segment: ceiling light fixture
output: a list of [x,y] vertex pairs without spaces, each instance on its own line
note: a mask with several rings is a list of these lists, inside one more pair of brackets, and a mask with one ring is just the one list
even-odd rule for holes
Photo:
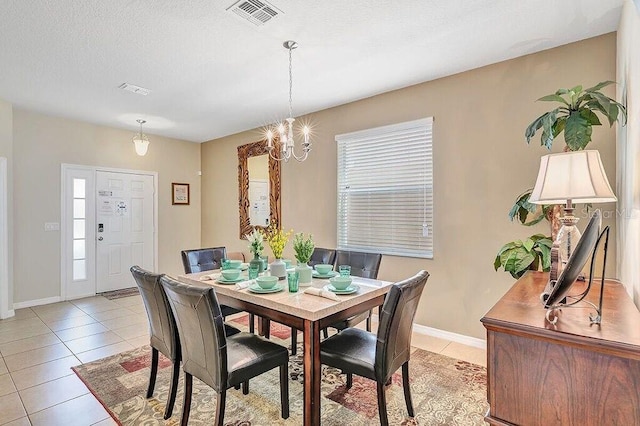
[[135,147],[136,154],[140,156],[145,156],[148,150],[149,142],[148,138],[142,131],[142,125],[147,121],[138,118],[137,122],[140,126],[140,132],[135,134],[133,138],[133,142]]
[[309,126],[305,125],[301,128],[303,137],[302,148],[303,152],[299,157],[294,151],[294,145],[293,124],[294,120],[292,110],[292,50],[298,47],[297,42],[289,40],[284,42],[283,46],[289,50],[289,116],[284,122],[280,122],[276,127],[275,131],[279,137],[280,153],[275,149],[277,144],[274,143],[275,132],[270,128],[267,132],[267,146],[270,157],[277,161],[283,161],[288,162],[292,157],[301,162],[307,158],[311,148],[311,143],[309,138],[310,130]]

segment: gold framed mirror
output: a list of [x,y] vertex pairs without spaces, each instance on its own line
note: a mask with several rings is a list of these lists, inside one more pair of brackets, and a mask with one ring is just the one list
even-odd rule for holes
[[281,169],[280,162],[272,159],[268,153],[266,140],[264,140],[238,146],[238,171],[240,235],[241,239],[251,232],[254,227],[266,228],[270,225],[279,226],[281,219],[281,190],[280,185]]

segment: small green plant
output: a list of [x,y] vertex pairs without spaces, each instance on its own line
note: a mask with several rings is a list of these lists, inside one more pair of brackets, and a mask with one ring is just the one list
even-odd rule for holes
[[254,228],[251,234],[247,234],[246,237],[249,242],[250,243],[248,247],[250,251],[254,256],[255,258],[260,257],[264,249],[264,237],[262,233],[258,229]]
[[293,248],[295,252],[295,257],[299,264],[305,264],[309,262],[313,253],[315,246],[311,233],[307,237],[302,233],[298,233],[294,235]]
[[551,262],[551,255],[552,240],[548,237],[542,234],[535,234],[528,238],[524,241],[518,240],[505,244],[499,251],[494,261],[494,269],[497,271],[500,267],[504,268],[505,272],[509,272],[515,279],[519,278],[528,270],[538,270],[542,265],[542,270],[546,272],[550,270]]

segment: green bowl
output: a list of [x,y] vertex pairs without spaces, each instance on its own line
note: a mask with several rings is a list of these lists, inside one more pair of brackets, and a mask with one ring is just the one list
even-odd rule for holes
[[223,277],[227,280],[235,280],[240,276],[241,270],[239,269],[226,269],[221,271]]
[[332,271],[333,267],[333,265],[329,264],[316,264],[315,267],[314,267],[317,272],[322,275],[326,275],[330,273]]
[[351,285],[352,281],[352,277],[346,277],[338,276],[336,277],[330,278],[329,281],[331,285],[338,290],[343,290],[347,288]]
[[256,278],[256,280],[257,284],[263,289],[269,289],[274,288],[278,280],[278,277],[274,276],[260,276]]
[[242,262],[239,260],[227,260],[225,269],[240,269],[241,267]]

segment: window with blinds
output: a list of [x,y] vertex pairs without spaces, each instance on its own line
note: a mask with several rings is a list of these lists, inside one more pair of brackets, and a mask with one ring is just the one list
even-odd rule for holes
[[336,136],[338,151],[338,210],[337,215],[338,249],[371,252],[393,255],[426,258],[433,258],[433,176],[432,135],[433,117]]

